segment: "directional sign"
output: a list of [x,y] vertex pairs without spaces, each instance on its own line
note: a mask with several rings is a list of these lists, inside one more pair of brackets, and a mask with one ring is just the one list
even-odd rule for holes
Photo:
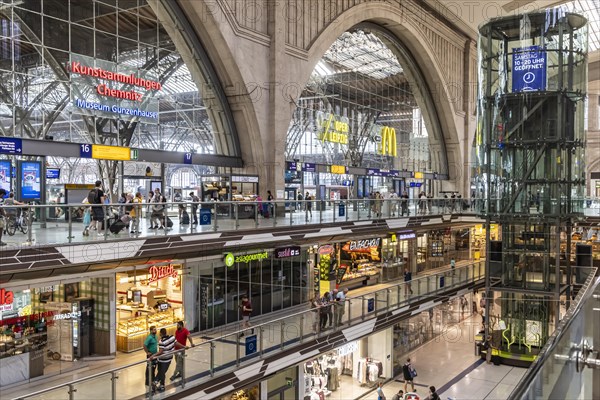
[[131,153],[130,148],[126,147],[113,146],[99,145],[92,145],[92,158],[108,160],[127,161],[131,160]]
[[92,145],[90,144],[80,144],[80,158],[92,158]]
[[18,138],[12,138],[2,137],[0,140],[0,153],[9,154],[22,154],[22,140]]
[[193,153],[189,152],[186,152],[184,155],[184,164],[192,164],[192,159]]

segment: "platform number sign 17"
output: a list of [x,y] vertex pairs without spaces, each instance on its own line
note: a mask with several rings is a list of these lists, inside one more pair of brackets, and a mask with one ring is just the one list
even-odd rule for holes
[[92,145],[90,144],[80,144],[80,158],[92,158]]
[[184,164],[192,164],[192,157],[193,153],[189,152],[188,152],[184,154]]

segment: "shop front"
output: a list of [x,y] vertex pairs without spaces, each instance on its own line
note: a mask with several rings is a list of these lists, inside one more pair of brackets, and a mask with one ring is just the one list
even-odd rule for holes
[[379,283],[381,278],[382,256],[382,238],[372,238],[349,241],[341,244],[340,249],[340,269],[345,273],[336,275],[342,277],[337,284],[340,288],[347,288],[352,289],[357,287],[371,285]]
[[243,295],[248,295],[252,304],[253,316],[265,314],[303,304],[308,303],[309,281],[307,274],[307,252],[298,246],[288,246],[274,249],[259,249],[241,253],[230,253],[208,260],[188,260],[187,265],[191,275],[199,278],[190,278],[190,283],[194,286],[197,302],[196,319],[192,316],[188,324],[188,329],[206,330],[236,322],[241,319],[239,307]]
[[389,281],[399,279],[403,277],[403,270],[410,265],[411,254],[410,249],[414,248],[417,236],[414,231],[403,231],[391,234],[386,238],[382,238],[382,255],[383,259],[382,270],[382,277],[383,281]]
[[150,326],[156,326],[158,330],[165,327],[170,335],[175,333],[177,320],[184,320],[182,288],[182,264],[174,262],[164,262],[151,265],[144,265],[136,267],[130,271],[116,274],[116,294],[117,350],[123,352],[131,352],[142,349],[144,340],[148,334]]
[[95,277],[86,279],[63,281],[52,281],[39,284],[11,286],[0,288],[0,387],[28,380],[39,376],[56,374],[85,366],[88,358],[94,356],[102,356],[114,353],[111,335],[110,289],[114,284],[113,277]]
[[323,399],[342,400],[359,398],[375,388],[379,382],[393,378],[391,358],[392,332],[391,328],[356,341],[350,342],[336,349],[320,355],[300,365],[300,384],[301,396],[297,397],[307,400],[319,400]]

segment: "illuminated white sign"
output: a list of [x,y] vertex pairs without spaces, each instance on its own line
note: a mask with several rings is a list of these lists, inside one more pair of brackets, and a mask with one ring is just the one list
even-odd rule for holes
[[81,311],[76,311],[76,312],[57,314],[56,313],[53,317],[54,320],[63,320],[76,318],[81,317]]
[[338,349],[338,356],[345,356],[345,355],[353,353],[358,350],[358,342],[354,341],[356,342],[351,342],[346,344]]

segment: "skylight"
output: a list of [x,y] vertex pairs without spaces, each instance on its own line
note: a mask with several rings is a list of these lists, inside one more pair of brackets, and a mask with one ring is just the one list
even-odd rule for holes
[[590,52],[597,51],[600,47],[600,17],[599,4],[597,0],[574,0],[562,5],[566,10],[583,14],[588,20],[588,41],[589,45],[588,50]]

